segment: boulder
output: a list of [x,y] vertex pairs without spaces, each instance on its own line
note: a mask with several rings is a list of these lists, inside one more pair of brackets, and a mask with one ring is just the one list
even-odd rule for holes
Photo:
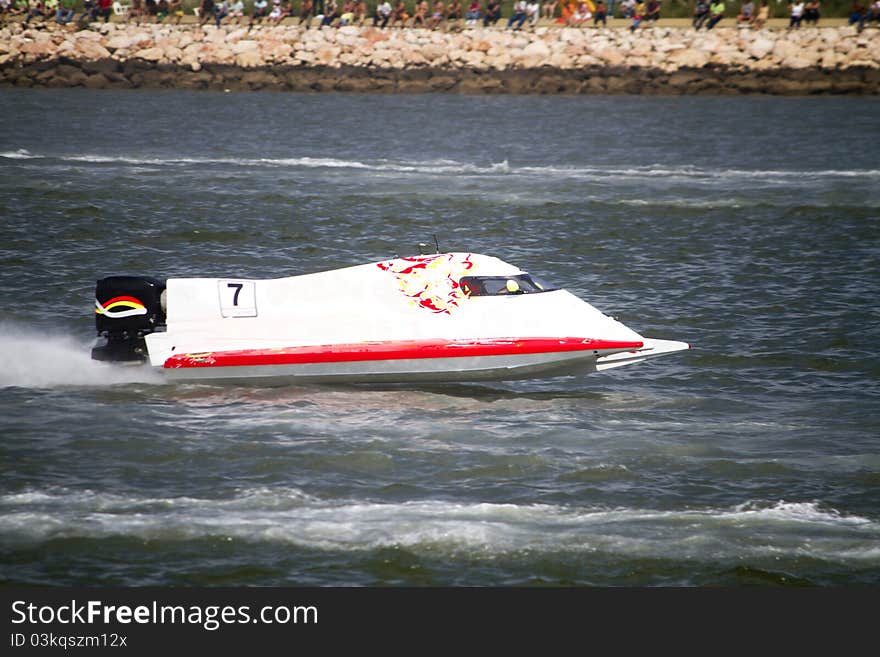
[[235,64],[243,68],[252,68],[264,65],[265,63],[258,51],[254,50],[247,50],[236,55],[235,56]]
[[755,40],[748,44],[746,49],[749,56],[755,59],[762,59],[768,55],[773,51],[775,44],[771,39],[762,36],[758,36]]
[[421,48],[421,54],[428,63],[433,63],[445,59],[446,55],[446,49],[437,44],[430,43]]
[[551,50],[545,42],[541,41],[536,41],[529,44],[523,48],[522,53],[524,57],[533,58],[539,61],[544,60],[549,60],[551,54]]
[[100,73],[109,78],[110,75],[121,70],[121,66],[119,62],[113,59],[108,58],[99,60],[82,63],[81,70],[90,75],[96,73]]
[[613,48],[606,48],[595,53],[596,57],[607,65],[616,67],[624,65],[626,61],[626,57],[617,49]]
[[56,50],[56,46],[50,41],[42,40],[40,41],[24,42],[19,48],[19,52],[29,56],[34,59],[48,58],[54,54]]
[[257,41],[253,40],[241,40],[231,44],[231,51],[237,55],[246,52],[259,50],[259,45]]
[[815,65],[811,58],[807,57],[803,53],[798,53],[794,55],[786,58],[781,62],[782,68],[795,69],[805,69]]
[[704,50],[699,50],[692,48],[687,48],[670,52],[666,59],[667,62],[679,68],[700,68],[706,65],[710,61],[711,54]]
[[433,90],[440,91],[447,91],[453,89],[458,83],[457,78],[451,75],[445,74],[433,76],[430,80],[430,85]]
[[164,58],[164,49],[157,47],[154,47],[136,51],[133,56],[140,59],[157,62]]
[[109,86],[109,81],[102,73],[97,73],[87,77],[83,84],[86,88],[95,89],[102,89]]
[[268,71],[264,70],[257,70],[243,73],[240,79],[243,83],[247,84],[249,88],[254,89],[273,88],[280,85],[280,80],[275,75]]
[[90,39],[77,39],[74,50],[77,56],[84,60],[95,60],[108,58],[112,55],[108,50],[99,43]]

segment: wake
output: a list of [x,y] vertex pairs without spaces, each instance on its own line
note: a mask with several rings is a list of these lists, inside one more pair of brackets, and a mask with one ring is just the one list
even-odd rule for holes
[[127,383],[161,383],[161,378],[147,367],[115,365],[92,360],[90,353],[92,342],[54,333],[37,327],[5,323],[0,324],[0,387],[44,388],[62,386],[103,386]]
[[433,160],[394,160],[382,159],[367,161],[322,157],[239,158],[235,157],[177,157],[171,158],[125,155],[81,154],[77,155],[37,154],[24,149],[12,151],[0,151],[0,159],[18,160],[49,159],[82,164],[117,164],[125,166],[210,166],[239,167],[250,170],[256,167],[270,168],[341,169],[364,170],[373,173],[386,173],[426,175],[524,175],[546,179],[560,178],[669,179],[699,181],[715,181],[719,180],[791,183],[807,178],[814,182],[818,180],[853,180],[875,181],[880,178],[880,169],[794,169],[788,170],[766,169],[744,169],[654,164],[641,166],[554,164],[540,166],[512,165],[506,160],[496,163],[482,164],[445,159]]

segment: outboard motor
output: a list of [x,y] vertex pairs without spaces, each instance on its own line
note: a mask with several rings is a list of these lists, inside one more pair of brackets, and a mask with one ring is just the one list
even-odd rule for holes
[[166,317],[165,306],[165,282],[150,277],[130,276],[111,276],[97,281],[95,297],[96,327],[98,336],[106,338],[106,343],[92,348],[92,358],[96,360],[131,362],[146,361],[147,352],[144,336],[165,326]]

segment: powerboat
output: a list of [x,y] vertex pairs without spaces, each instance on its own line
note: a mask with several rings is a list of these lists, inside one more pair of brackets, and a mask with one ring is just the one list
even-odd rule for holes
[[221,278],[169,278],[165,280],[144,276],[112,276],[96,281],[95,313],[98,342],[91,352],[95,360],[145,364],[161,371],[169,381],[413,383],[493,381],[573,375],[601,371],[688,349],[688,343],[644,337],[565,290],[548,286],[521,269],[489,255],[454,252],[415,255],[315,273],[273,279]]

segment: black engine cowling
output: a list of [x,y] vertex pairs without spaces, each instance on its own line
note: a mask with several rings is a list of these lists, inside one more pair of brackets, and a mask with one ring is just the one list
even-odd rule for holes
[[99,337],[105,337],[107,342],[92,349],[92,359],[106,361],[143,361],[148,357],[144,337],[165,325],[164,291],[166,286],[165,282],[151,277],[135,276],[111,276],[97,281],[95,297],[96,328]]

